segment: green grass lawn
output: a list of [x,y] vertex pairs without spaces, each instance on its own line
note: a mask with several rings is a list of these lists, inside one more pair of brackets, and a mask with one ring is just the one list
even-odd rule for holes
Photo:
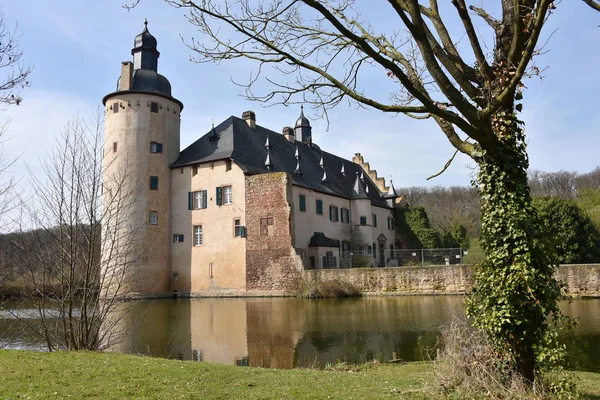
[[[411,363],[399,365],[379,365],[362,367],[352,371],[292,370],[276,370],[229,366],[106,353],[76,352],[41,353],[24,351],[0,351],[0,399],[86,398],[119,399],[127,398],[212,399],[370,399],[386,398],[407,399],[440,399],[444,397],[433,387],[432,365],[428,363]],[[578,373],[580,389],[587,399],[600,399],[600,374]]]

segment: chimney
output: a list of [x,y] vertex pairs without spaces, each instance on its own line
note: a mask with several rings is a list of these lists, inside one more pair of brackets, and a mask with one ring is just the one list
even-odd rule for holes
[[292,127],[287,126],[282,129],[282,134],[288,141],[293,142],[295,141],[295,137],[294,130]]
[[121,91],[130,90],[131,88],[133,68],[133,63],[128,61],[124,61],[126,62],[122,62],[122,67],[120,81],[119,90]]
[[246,111],[242,113],[242,118],[248,125],[251,129],[255,129],[256,127],[256,117],[254,112],[252,111]]

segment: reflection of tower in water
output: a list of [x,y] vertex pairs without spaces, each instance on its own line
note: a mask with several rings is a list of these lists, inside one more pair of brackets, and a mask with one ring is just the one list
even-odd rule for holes
[[126,353],[134,353],[224,364],[270,368],[291,368],[311,365],[316,360],[320,366],[339,360],[351,362],[366,362],[375,358],[390,359],[393,352],[406,361],[420,360],[427,356],[424,350],[434,350],[440,327],[459,311],[452,312],[453,305],[460,305],[460,297],[411,297],[306,300],[289,298],[246,298],[218,299],[214,298],[143,301],[122,322],[120,329],[130,335],[115,350]]

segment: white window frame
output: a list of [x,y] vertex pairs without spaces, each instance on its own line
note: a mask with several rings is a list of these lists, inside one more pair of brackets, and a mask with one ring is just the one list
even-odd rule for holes
[[223,205],[232,204],[232,186],[230,185],[226,186],[223,186]]
[[158,225],[158,212],[156,211],[149,211],[149,223],[152,225]]
[[194,209],[203,209],[206,207],[203,207],[204,202],[204,198],[203,194],[206,193],[202,190],[198,191],[195,191],[194,194],[194,205],[193,203]]
[[197,225],[193,226],[193,244],[196,248],[203,245],[203,234],[202,225]]

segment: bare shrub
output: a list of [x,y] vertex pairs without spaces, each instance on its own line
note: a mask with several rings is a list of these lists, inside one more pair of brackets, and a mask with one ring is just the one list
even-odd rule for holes
[[454,316],[451,321],[442,332],[436,358],[434,362],[434,373],[436,383],[445,394],[456,393],[462,398],[477,399],[481,398],[496,399],[534,399],[559,398],[575,398],[575,388],[569,376],[560,369],[555,370],[552,374],[542,375],[538,374],[533,385],[528,384],[516,370],[510,360],[493,350],[485,334],[481,331],[474,329],[465,317]]
[[328,298],[351,297],[356,297],[361,295],[359,288],[350,283],[339,280],[322,281],[316,281],[310,282],[303,280],[298,287],[297,296],[307,298]]

